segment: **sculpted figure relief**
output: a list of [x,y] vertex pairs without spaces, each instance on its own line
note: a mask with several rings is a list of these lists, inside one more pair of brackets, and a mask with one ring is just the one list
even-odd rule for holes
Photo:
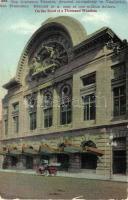
[[31,69],[30,69],[32,74],[44,71],[51,68],[52,70],[56,70],[54,69],[57,68],[61,66],[61,60],[64,58],[63,55],[61,56],[57,48],[55,49],[54,47],[50,46],[48,46],[42,45],[41,51],[32,59]]

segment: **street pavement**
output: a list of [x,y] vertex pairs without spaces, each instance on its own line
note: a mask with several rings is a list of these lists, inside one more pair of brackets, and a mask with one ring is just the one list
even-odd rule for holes
[[57,199],[92,199],[90,200],[97,199],[121,199],[127,199],[127,183],[112,181],[91,180],[87,179],[67,177],[55,177],[47,176],[49,177],[33,174],[26,174],[10,172],[0,172],[0,194],[2,198],[7,199],[13,199],[17,198],[24,199],[50,199],[48,200]]

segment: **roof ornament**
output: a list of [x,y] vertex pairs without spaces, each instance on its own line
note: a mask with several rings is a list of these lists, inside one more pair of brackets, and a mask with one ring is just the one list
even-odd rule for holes
[[113,39],[110,39],[106,44],[107,49],[112,50],[113,50],[113,51],[117,56],[119,54],[121,50],[121,46],[119,42],[114,42]]
[[118,42],[114,42],[113,38],[112,40],[111,38],[106,44],[107,49],[112,50],[113,50],[116,55],[118,55],[121,51],[123,49],[127,47],[128,47],[128,41],[125,39],[124,39],[122,44]]

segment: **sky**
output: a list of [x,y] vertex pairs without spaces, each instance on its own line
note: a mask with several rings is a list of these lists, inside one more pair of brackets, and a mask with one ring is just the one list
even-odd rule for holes
[[[85,28],[88,34],[90,34],[104,26],[110,27],[121,39],[128,39],[128,6],[127,1],[123,4],[117,4],[117,7],[115,9],[105,8],[101,9],[96,13],[69,13],[71,12],[59,14],[55,13],[36,13],[30,8],[16,8],[18,9],[12,8],[13,9],[5,8],[0,8],[0,114],[1,112],[1,100],[4,96],[6,94],[6,90],[2,88],[2,85],[9,81],[13,77],[15,76],[18,63],[19,59],[24,47],[31,36],[41,25],[47,18],[51,17],[55,17],[59,15],[66,15],[71,16],[75,18],[81,22]],[[1,119],[1,113],[0,116]]]

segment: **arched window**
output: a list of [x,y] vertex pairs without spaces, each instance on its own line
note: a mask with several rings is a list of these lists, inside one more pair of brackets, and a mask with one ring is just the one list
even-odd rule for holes
[[30,120],[30,130],[35,130],[37,126],[37,93],[33,93],[33,94],[27,96],[28,105],[28,109]]
[[67,84],[65,85],[61,88],[61,96],[60,111],[60,124],[67,124],[71,123],[72,119],[72,101],[71,97],[72,97],[71,93],[71,89],[70,85]]
[[52,125],[53,111],[53,100],[52,93],[48,91],[44,94],[44,127],[46,128],[47,127],[51,127]]
[[[89,152],[84,152],[86,153],[82,153],[81,156],[81,168],[84,169],[94,169],[94,171],[97,167],[97,162],[98,158],[97,155],[94,154]],[[96,145],[93,141],[89,140],[87,141],[83,141],[81,144],[82,147],[91,147],[96,148]]]

